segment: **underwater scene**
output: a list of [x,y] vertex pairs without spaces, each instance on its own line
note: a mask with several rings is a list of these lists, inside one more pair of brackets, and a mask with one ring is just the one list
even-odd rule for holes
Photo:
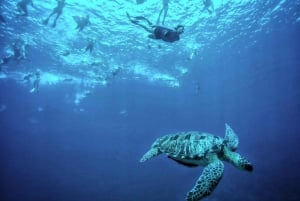
[[222,201],[300,201],[300,148],[300,0],[0,0],[0,149],[1,201]]

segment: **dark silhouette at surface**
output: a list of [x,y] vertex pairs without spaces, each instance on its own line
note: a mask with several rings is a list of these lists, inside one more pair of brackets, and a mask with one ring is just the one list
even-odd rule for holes
[[77,24],[76,28],[79,32],[83,30],[86,26],[90,24],[89,17],[89,15],[88,15],[85,17],[73,16],[73,18],[76,22]]
[[65,0],[57,0],[57,6],[56,6],[48,17],[49,18],[47,18],[42,22],[46,25],[47,25],[50,18],[52,16],[55,14],[56,14],[56,16],[53,22],[52,27],[55,27],[56,26],[56,22],[57,20],[61,15],[63,11],[64,6],[66,5]]
[[166,42],[174,42],[180,40],[180,36],[184,31],[184,26],[180,25],[178,25],[175,29],[165,28],[167,27],[153,25],[148,19],[142,16],[131,17],[128,13],[126,13],[128,18],[129,19],[131,23],[135,24],[141,27],[145,30],[151,34],[148,37],[152,39],[160,39]]
[[95,41],[94,39],[88,39],[88,43],[85,49],[85,52],[90,51],[88,52],[92,53],[94,47]]
[[30,4],[32,7],[36,8],[34,5],[32,0],[21,0],[21,1],[17,3],[17,8],[20,14],[18,15],[27,16],[28,14],[28,10],[27,6]]

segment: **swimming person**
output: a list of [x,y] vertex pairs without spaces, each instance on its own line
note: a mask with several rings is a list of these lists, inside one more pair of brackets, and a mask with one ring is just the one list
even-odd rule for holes
[[95,39],[88,39],[88,43],[85,49],[85,52],[90,51],[88,52],[92,53],[94,47],[95,41]]
[[[135,17],[131,17],[128,13],[126,13],[128,18],[129,19],[131,23],[135,24],[141,27],[145,30],[151,34],[147,36],[152,39],[160,39],[166,42],[174,42],[180,40],[180,36],[184,31],[184,26],[180,25],[178,25],[175,29],[165,28],[167,27],[153,25],[147,18],[140,16]],[[147,24],[142,24],[145,23]]]
[[42,22],[46,25],[47,25],[50,18],[52,16],[55,14],[56,14],[56,17],[53,22],[52,27],[55,27],[56,26],[56,22],[58,18],[59,18],[63,11],[64,6],[66,5],[65,0],[56,0],[57,2],[57,6],[56,6],[48,17],[49,18],[47,18]]
[[164,13],[162,23],[162,25],[164,25],[165,19],[167,15],[168,10],[168,6],[169,0],[162,0],[163,6],[163,7],[160,11],[157,21],[157,23],[155,24],[159,25],[160,23],[160,18],[162,13]]

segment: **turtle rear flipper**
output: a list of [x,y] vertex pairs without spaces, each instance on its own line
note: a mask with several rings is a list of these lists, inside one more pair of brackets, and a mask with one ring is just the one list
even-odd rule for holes
[[228,148],[229,147],[231,151],[235,151],[237,149],[239,142],[238,136],[236,134],[232,128],[226,123],[225,126],[226,128],[224,141],[228,142],[227,143]]
[[211,194],[216,187],[220,180],[223,174],[224,166],[224,164],[219,160],[215,160],[215,161],[211,163],[205,168],[204,169],[201,175],[198,179],[195,185],[192,190],[187,193],[186,201],[197,201]]
[[145,162],[146,160],[150,160],[149,159],[154,157],[160,154],[161,154],[161,153],[158,148],[151,148],[149,151],[144,154],[140,160],[140,162]]

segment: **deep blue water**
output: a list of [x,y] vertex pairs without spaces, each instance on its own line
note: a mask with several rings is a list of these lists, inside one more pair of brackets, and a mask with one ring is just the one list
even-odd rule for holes
[[[300,68],[299,23],[280,26],[275,22],[271,25],[272,31],[268,33],[263,32],[256,35],[253,41],[242,37],[218,49],[218,54],[214,48],[208,49],[201,54],[202,60],[196,58],[189,63],[192,67],[188,75],[180,79],[182,85],[178,88],[167,87],[159,84],[133,79],[116,79],[107,87],[98,87],[78,105],[74,104],[70,94],[74,90],[74,86],[66,84],[40,86],[40,93],[29,93],[27,87],[10,78],[0,80],[0,104],[7,108],[0,112],[0,134],[1,184],[0,199],[4,201],[172,201],[182,201],[201,173],[203,167],[189,168],[179,165],[162,155],[144,163],[138,163],[141,156],[145,153],[156,138],[165,134],[181,131],[194,130],[205,131],[224,137],[225,128],[224,123],[228,123],[237,133],[240,139],[238,152],[250,160],[254,166],[254,171],[250,173],[239,170],[226,162],[223,178],[214,192],[203,200],[258,201],[296,201],[300,200],[299,146],[300,136]],[[36,64],[44,63],[42,58],[35,60]]]

